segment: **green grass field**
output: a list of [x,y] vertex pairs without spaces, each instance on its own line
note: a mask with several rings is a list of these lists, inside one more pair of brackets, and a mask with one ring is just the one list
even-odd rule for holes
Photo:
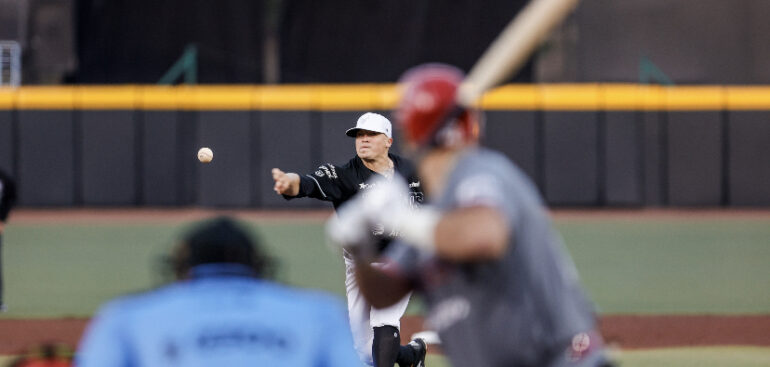
[[586,286],[603,313],[716,313],[725,314],[770,312],[770,294],[765,291],[770,288],[770,220],[711,219],[674,221],[666,220],[612,220],[599,223],[588,221],[565,222],[558,225]]
[[[740,220],[711,219],[675,221],[665,220],[565,220],[556,222],[587,288],[602,313],[770,313],[770,301],[770,219]],[[186,225],[122,223],[90,225],[80,224],[9,224],[6,230],[3,249],[6,296],[10,309],[3,317],[88,316],[105,300],[120,294],[148,289],[164,282],[159,260],[171,247]],[[278,262],[278,279],[294,285],[324,289],[340,295],[344,294],[342,261],[339,255],[325,246],[321,222],[311,220],[286,222],[251,223]]]
[[[556,219],[556,223],[566,242],[586,287],[602,313],[690,314],[695,313],[731,314],[769,314],[770,308],[770,217],[746,218],[705,216],[701,218],[640,218],[599,219],[585,218]],[[106,300],[119,295],[156,287],[168,279],[163,274],[160,259],[172,246],[186,225],[167,223],[53,224],[11,222],[5,229],[3,253],[6,299],[10,309],[2,318],[89,316]],[[325,245],[322,224],[317,220],[270,221],[249,223],[278,261],[278,280],[299,286],[325,289],[342,297],[344,293],[342,259]],[[719,347],[715,348],[685,348],[622,352],[619,357],[624,366],[770,366],[770,348]],[[446,366],[442,356],[431,356],[430,367]],[[420,312],[419,302],[415,302],[407,312]]]
[[[139,291],[154,287],[166,281],[161,264],[162,256],[168,253],[185,225],[127,224],[102,225],[63,224],[57,225],[9,225],[5,233],[3,254],[5,267],[6,299],[10,309],[6,317],[88,316],[102,303],[108,299],[124,293]],[[344,275],[342,259],[325,246],[321,225],[312,223],[273,224],[253,225],[252,229],[260,236],[277,262],[277,277],[282,281],[299,286],[325,289],[340,295],[344,294]]]

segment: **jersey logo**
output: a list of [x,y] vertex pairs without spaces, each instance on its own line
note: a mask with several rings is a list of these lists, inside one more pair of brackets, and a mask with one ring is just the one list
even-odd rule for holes
[[325,164],[327,165],[323,165],[319,166],[319,168],[314,174],[319,177],[323,177],[325,175],[331,179],[337,179],[338,177],[336,173],[336,171],[333,165],[329,163]]
[[244,326],[219,326],[215,328],[209,328],[201,330],[195,339],[198,348],[203,351],[210,352],[225,350],[248,349],[258,348],[262,350],[278,354],[290,351],[293,347],[290,337],[285,331],[278,329],[271,329],[258,326],[242,325]]
[[424,200],[424,194],[421,192],[417,192],[411,191],[413,192],[410,192],[409,204],[412,209],[419,208],[421,204]]
[[376,237],[379,237],[386,236],[390,238],[396,238],[400,236],[400,232],[396,229],[395,228],[388,230],[387,231],[384,225],[384,224],[379,223],[381,224],[374,224],[372,228],[372,235]]
[[[423,192],[419,191],[410,191],[407,199],[409,205],[412,209],[419,208],[420,204],[424,201],[424,196]],[[367,190],[372,188],[376,186],[376,184],[359,183],[358,187],[360,191]],[[409,186],[411,188],[419,187],[420,184],[418,180],[417,182],[410,183]],[[366,193],[361,194],[366,196]]]
[[591,351],[591,343],[590,336],[586,333],[583,332],[576,335],[572,338],[571,347],[568,351],[568,359],[573,362],[579,361]]
[[384,225],[382,224],[375,224],[372,229],[372,234],[375,236],[381,236],[384,234],[385,230]]

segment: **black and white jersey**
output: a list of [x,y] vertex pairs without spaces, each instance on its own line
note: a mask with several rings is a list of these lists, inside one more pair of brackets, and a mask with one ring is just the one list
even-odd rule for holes
[[16,200],[16,190],[14,182],[6,173],[0,170],[0,221],[5,222],[10,211]]
[[[372,188],[367,182],[375,175],[380,174],[367,168],[359,157],[356,156],[343,165],[336,165],[329,163],[322,165],[313,173],[300,176],[300,187],[298,195],[293,197],[284,195],[287,199],[310,197],[331,202],[336,209],[359,192]],[[394,154],[388,154],[389,158],[394,162],[394,172],[407,179],[410,195],[410,204],[417,205],[424,200],[420,181],[417,177],[414,165],[409,161]]]
[[[374,175],[380,174],[367,168],[359,157],[356,156],[343,165],[336,165],[329,163],[322,165],[313,173],[300,176],[300,188],[297,196],[283,196],[288,199],[308,197],[331,202],[336,210],[343,204],[360,192],[364,192],[373,187],[368,183]],[[388,154],[389,158],[394,162],[394,172],[407,180],[409,196],[408,200],[411,206],[419,205],[424,197],[420,181],[416,174],[416,170],[412,162],[394,154]],[[392,239],[397,236],[397,233],[385,233],[384,228],[374,229],[373,235],[380,239],[379,250],[383,250]]]

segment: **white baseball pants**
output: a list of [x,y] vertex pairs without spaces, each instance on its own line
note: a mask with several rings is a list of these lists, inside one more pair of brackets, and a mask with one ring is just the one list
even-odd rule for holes
[[410,293],[393,305],[382,309],[378,309],[371,307],[360,292],[355,278],[354,269],[355,265],[353,260],[344,255],[346,280],[345,282],[350,325],[354,341],[354,346],[362,361],[368,365],[373,365],[372,353],[373,333],[373,328],[387,325],[395,327],[400,330],[400,319],[406,310],[411,293]]

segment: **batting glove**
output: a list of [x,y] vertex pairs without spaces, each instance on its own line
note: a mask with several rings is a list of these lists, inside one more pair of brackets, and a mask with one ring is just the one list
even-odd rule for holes
[[399,237],[409,244],[426,252],[432,253],[434,249],[434,239],[435,227],[440,218],[440,213],[426,206],[421,209],[413,209],[409,203],[410,197],[406,183],[399,175],[390,180],[378,178],[369,182],[372,187],[347,203],[338,211],[338,215],[327,223],[327,232],[330,239],[343,247],[359,246],[363,244],[368,245],[375,243],[373,232],[399,233]]
[[371,246],[375,241],[371,230],[369,227],[368,222],[361,209],[361,202],[354,199],[339,208],[334,216],[326,222],[326,231],[327,237],[330,241],[330,245],[342,248],[346,248],[350,249]]
[[409,204],[409,194],[406,183],[399,175],[390,180],[380,179],[372,183],[376,185],[364,198],[365,204],[370,212],[369,216],[371,221],[375,223],[383,223],[386,229],[395,230],[404,242],[426,253],[431,254],[435,252],[435,228],[441,218],[441,213],[430,206],[426,205],[414,207]]
[[336,215],[327,222],[326,228],[327,236],[333,245],[350,250],[355,249],[373,253],[373,247],[377,243],[376,236],[398,231],[396,218],[409,210],[407,202],[409,196],[405,181],[399,177],[394,177],[392,181],[384,179],[375,179],[368,182],[371,188],[361,192],[338,209]]

